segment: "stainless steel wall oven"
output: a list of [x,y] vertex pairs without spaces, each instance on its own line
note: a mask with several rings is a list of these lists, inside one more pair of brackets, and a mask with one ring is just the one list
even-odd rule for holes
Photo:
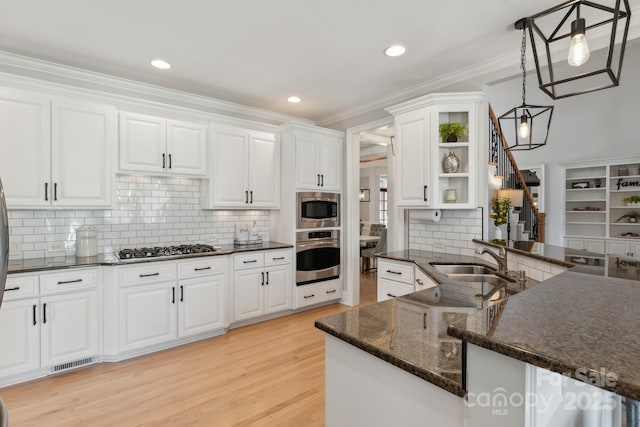
[[305,231],[296,233],[296,285],[300,286],[316,282],[334,279],[338,278],[340,274],[340,230],[318,230],[316,231]]

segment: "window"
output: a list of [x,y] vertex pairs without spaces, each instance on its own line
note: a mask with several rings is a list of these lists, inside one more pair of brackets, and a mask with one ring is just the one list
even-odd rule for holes
[[381,224],[388,225],[387,222],[388,218],[387,213],[387,208],[388,204],[387,197],[387,175],[380,175],[380,194],[379,201],[380,199],[379,210],[379,220]]

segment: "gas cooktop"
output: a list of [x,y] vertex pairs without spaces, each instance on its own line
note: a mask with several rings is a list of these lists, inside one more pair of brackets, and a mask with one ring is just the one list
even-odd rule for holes
[[118,254],[119,259],[146,258],[150,258],[170,256],[190,254],[197,254],[210,253],[215,251],[215,247],[204,244],[194,244],[192,245],[182,245],[163,247],[148,247],[128,249],[122,249]]

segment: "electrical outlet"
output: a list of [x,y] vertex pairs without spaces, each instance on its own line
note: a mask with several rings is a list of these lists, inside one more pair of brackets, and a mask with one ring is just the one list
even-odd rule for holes
[[48,244],[47,251],[50,252],[58,252],[65,251],[65,244],[62,242],[49,242]]
[[442,240],[434,240],[433,243],[433,248],[436,249],[445,249],[445,242]]

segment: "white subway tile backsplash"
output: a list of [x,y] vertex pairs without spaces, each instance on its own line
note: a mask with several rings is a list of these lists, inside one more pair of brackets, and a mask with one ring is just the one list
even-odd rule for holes
[[[437,222],[426,221],[411,219],[409,225],[409,248],[428,251],[442,252],[454,254],[473,255],[473,248],[470,244],[473,238],[482,238],[482,221],[480,208],[472,210],[442,210],[441,220]],[[433,247],[433,240],[442,240],[445,245],[444,249]]]
[[[202,210],[200,198],[200,179],[119,175],[116,180],[112,209],[88,210],[9,210],[10,239],[14,242],[21,242],[21,253],[10,253],[10,258],[37,258],[56,255],[75,255],[75,228],[85,224],[95,226],[98,232],[98,246],[101,253],[116,251],[122,248],[151,245],[167,245],[187,243],[229,244],[233,242],[236,223],[246,223],[250,225],[255,221],[259,232],[265,241],[269,239],[269,210],[231,211]],[[65,245],[66,251],[61,253],[47,252],[48,244],[57,241]]]

